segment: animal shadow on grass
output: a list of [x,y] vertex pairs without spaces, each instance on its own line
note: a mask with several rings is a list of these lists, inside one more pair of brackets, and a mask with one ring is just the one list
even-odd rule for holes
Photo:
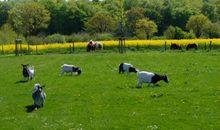
[[28,82],[28,80],[18,80],[20,81],[16,81],[15,84],[24,83]]
[[26,107],[25,105],[26,111],[27,112],[29,113],[34,111],[36,107],[33,105],[27,105]]
[[[160,85],[158,84],[153,84],[151,85],[143,85],[142,87],[140,86],[136,86],[137,89],[144,88],[144,87],[148,87],[153,88],[160,87]],[[134,88],[134,87],[133,86],[133,88]]]

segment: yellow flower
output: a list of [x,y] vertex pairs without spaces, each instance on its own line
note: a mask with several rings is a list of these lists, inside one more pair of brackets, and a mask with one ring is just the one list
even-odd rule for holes
[[[190,43],[205,44],[210,44],[210,42],[215,45],[220,45],[220,39],[182,39],[178,40],[125,40],[125,45],[128,46],[146,46],[150,45],[157,46],[162,46],[166,43],[168,45],[170,45],[172,43],[174,43],[182,45],[186,45]],[[33,50],[39,49],[38,50],[56,49],[68,48],[73,47],[73,43],[49,43],[51,44],[34,45],[30,45],[30,49]],[[0,47],[0,51],[4,50],[4,52],[9,53],[13,53],[15,50],[15,45],[13,44],[4,44]],[[118,46],[119,42],[118,40],[110,40],[106,41],[100,41],[103,45],[107,47],[110,46]],[[87,42],[75,42],[74,45],[75,48],[86,48],[86,45],[89,43]],[[22,50],[26,50],[28,49],[28,45],[26,44],[22,44]],[[20,44],[18,47],[20,48]]]

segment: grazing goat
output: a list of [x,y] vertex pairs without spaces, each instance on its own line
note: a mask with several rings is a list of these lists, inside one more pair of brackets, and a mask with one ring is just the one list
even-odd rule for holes
[[46,97],[46,93],[43,91],[43,87],[44,87],[46,86],[42,86],[39,84],[35,84],[35,86],[34,90],[32,94],[32,97],[34,101],[34,106],[35,108],[38,107],[42,106],[42,108],[45,101]]
[[74,74],[72,73],[77,73],[77,75],[79,75],[83,72],[82,71],[80,67],[77,67],[73,65],[63,64],[61,67],[61,75],[65,74],[64,73],[64,72]]
[[34,77],[34,66],[29,66],[29,64],[22,64],[23,70],[22,71],[23,77],[27,80],[32,80]]
[[180,45],[178,44],[174,44],[172,43],[170,47],[171,50],[181,50],[182,49]]
[[103,48],[103,44],[99,42],[95,42],[95,49],[98,50],[102,50]]
[[86,50],[87,48],[87,52],[94,51],[95,51],[95,47],[96,47],[93,41],[91,39],[90,41],[87,45]]
[[139,72],[137,71],[139,70],[134,67],[132,67],[134,66],[128,63],[121,63],[119,66],[119,73],[122,73],[126,72],[128,74],[130,72],[135,72],[133,73]]
[[91,39],[90,41],[87,45],[87,49],[86,47],[87,51],[88,52],[98,50],[102,50],[103,49],[103,45],[99,42],[93,42]]
[[197,50],[198,47],[197,44],[193,43],[194,44],[188,44],[186,48],[186,50],[193,49]]
[[138,83],[138,87],[142,87],[142,83],[148,83],[149,86],[151,83],[156,84],[158,81],[163,80],[167,83],[168,83],[168,77],[165,75],[160,75],[155,73],[143,71],[141,71],[137,73]]

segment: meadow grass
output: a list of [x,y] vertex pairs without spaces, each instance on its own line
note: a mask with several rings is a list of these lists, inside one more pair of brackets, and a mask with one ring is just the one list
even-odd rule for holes
[[[107,53],[62,54],[46,55],[29,55],[16,57],[12,56],[0,56],[0,129],[16,130],[47,129],[53,130],[57,129],[64,130],[110,130],[114,129],[127,130],[148,130],[165,129],[181,130],[179,129],[189,130],[202,129],[207,130],[211,129],[215,130],[220,129],[220,108],[220,86],[219,82],[220,72],[220,52],[197,52],[156,52],[152,51],[143,53],[140,52],[136,53],[130,52],[125,54]],[[145,85],[141,88],[136,88],[137,84],[137,78],[135,73],[127,75],[118,74],[118,65],[122,62],[127,62],[132,64],[140,70],[152,71],[162,74],[167,74],[170,80],[169,85],[163,82],[159,82],[159,86],[149,86]],[[43,108],[31,112],[27,112],[26,106],[32,105],[33,101],[31,96],[35,83],[46,84],[45,91],[47,95],[46,101]],[[35,66],[36,74],[35,79],[29,82],[23,83],[19,82],[23,79],[21,71],[22,70],[21,63],[28,63]],[[60,76],[60,66],[64,63],[73,64],[82,68],[82,75],[78,76],[69,76],[71,75]]]

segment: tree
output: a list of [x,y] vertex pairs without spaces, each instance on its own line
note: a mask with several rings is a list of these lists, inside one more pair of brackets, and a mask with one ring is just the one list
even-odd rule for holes
[[32,35],[36,33],[41,29],[47,28],[49,20],[50,20],[50,15],[48,11],[41,5],[37,3],[33,2],[26,2],[24,3],[20,3],[15,6],[9,13],[9,21],[13,28],[17,33],[19,36],[19,34],[23,34],[26,38],[30,35]]
[[6,23],[8,19],[8,12],[11,8],[11,7],[8,3],[4,2],[0,2],[0,27]]
[[177,7],[179,8],[175,8],[173,11],[172,16],[172,23],[170,23],[171,25],[180,27],[181,28],[184,30],[186,30],[186,26],[185,28],[187,22],[192,15],[194,15],[194,12],[190,9],[187,7]]
[[133,8],[129,10],[128,10],[126,14],[126,18],[127,18],[126,24],[128,31],[129,34],[134,35],[135,33],[135,32],[137,21],[143,18],[144,18],[144,9],[142,8]]
[[11,26],[8,24],[4,24],[0,29],[0,43],[6,44],[9,43],[14,43],[14,39],[15,40],[17,35],[16,34],[13,30]]
[[206,2],[206,4],[205,2],[201,10],[203,14],[209,18],[212,22],[215,22],[219,20],[219,14],[217,13],[217,9],[215,5],[211,4]]
[[162,23],[164,23],[162,25],[163,29],[161,30],[166,30],[164,29],[171,25],[173,17],[172,18],[173,7],[174,9],[173,4],[170,0],[164,0],[163,7],[164,7],[162,13],[163,19]]
[[96,13],[93,17],[90,18],[86,24],[86,27],[89,32],[94,33],[101,33],[112,32],[114,30],[115,26],[115,24],[113,18],[107,13],[101,12]]
[[176,26],[177,27],[169,26],[167,30],[164,32],[164,37],[165,35],[167,39],[182,39],[186,38],[187,33],[185,32],[180,28]]
[[204,3],[201,10],[203,14],[209,18],[212,22],[214,22],[218,21],[219,17],[219,14],[218,16],[216,6],[210,3],[206,3],[208,2]]
[[150,38],[154,35],[153,34],[157,32],[157,26],[154,21],[149,20],[149,19],[144,18],[139,20],[138,19],[136,26],[136,35],[139,36],[137,35],[146,36],[144,37],[148,39]]
[[206,36],[210,38],[219,38],[220,36],[220,21],[213,24],[210,24],[210,25],[206,27],[204,31]]
[[117,29],[115,30],[116,32],[114,33],[118,36],[121,36],[122,37],[126,35],[126,28],[125,30],[126,18],[124,4],[125,3],[124,0],[106,0],[104,1],[103,2],[103,8],[106,9],[107,12],[109,12],[117,25]]
[[175,27],[171,26],[169,26],[165,32],[164,30],[164,36],[168,39],[174,39],[175,37],[175,31],[176,31]]
[[208,26],[211,24],[211,21],[205,16],[201,14],[199,15],[195,15],[190,17],[186,25],[186,28],[190,30],[194,30],[193,31],[196,35],[197,39],[198,38],[204,33],[204,31],[207,27]]
[[139,5],[140,1],[141,0],[124,0],[124,4],[123,2],[125,10],[130,10],[130,9],[139,7],[140,3]]

